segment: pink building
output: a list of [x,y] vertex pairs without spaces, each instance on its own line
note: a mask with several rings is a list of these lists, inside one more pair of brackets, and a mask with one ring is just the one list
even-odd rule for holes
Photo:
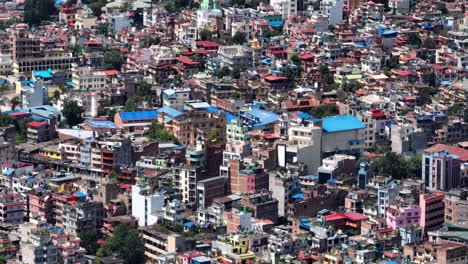
[[390,207],[386,210],[385,214],[386,222],[388,227],[394,230],[398,229],[401,227],[405,227],[408,225],[419,225],[420,223],[421,210],[418,206],[412,205],[411,206],[407,205],[400,205],[396,206],[391,204]]
[[423,232],[425,232],[437,229],[444,223],[444,211],[445,207],[444,202],[445,193],[441,192],[433,192],[435,193],[420,194],[420,199],[419,206],[421,209],[421,219],[420,224],[423,229]]

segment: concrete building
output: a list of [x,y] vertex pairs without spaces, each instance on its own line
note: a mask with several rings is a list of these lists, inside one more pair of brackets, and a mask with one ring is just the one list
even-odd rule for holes
[[173,182],[174,186],[177,190],[182,196],[181,200],[189,206],[196,206],[197,202],[197,182],[203,179],[203,175],[201,167],[188,166],[184,165],[176,166],[172,167]]
[[20,243],[22,259],[23,262],[29,264],[54,264],[59,263],[59,250],[58,245],[54,244],[50,235],[46,230],[44,222],[38,222],[30,221],[32,222],[25,223],[20,226],[21,239]]
[[445,196],[445,223],[452,225],[459,228],[468,228],[468,216],[467,212],[468,204],[468,189],[464,188],[465,189],[453,189],[448,192]]
[[421,154],[427,145],[426,133],[420,129],[416,129],[410,124],[391,124],[391,146],[392,152],[408,155]]
[[22,92],[22,103],[23,107],[33,107],[45,105],[48,105],[49,103],[48,87],[44,85],[37,83],[31,83],[30,85],[26,86],[23,87]]
[[253,66],[252,55],[252,51],[249,47],[238,45],[233,46],[223,46],[219,47],[218,56],[220,60],[221,67],[226,66],[232,69],[236,67],[240,67],[242,69],[247,69]]
[[442,242],[427,242],[420,244],[405,244],[403,251],[403,255],[407,256],[417,264],[430,263],[447,264],[452,263],[461,264],[467,262],[468,246],[461,243],[449,242],[444,241]]
[[23,223],[24,217],[25,217],[23,197],[19,194],[13,193],[0,193],[0,222],[8,224],[15,224],[15,225]]
[[421,210],[418,206],[402,205],[391,205],[385,210],[385,214],[386,222],[388,227],[394,229],[392,230],[397,230],[401,227],[405,227],[408,225],[414,225],[419,226],[421,217]]
[[155,262],[158,261],[158,256],[162,254],[166,254],[170,252],[175,252],[179,253],[184,252],[188,250],[185,245],[185,238],[181,235],[167,230],[163,228],[156,225],[151,225],[153,226],[141,227],[139,229],[142,235],[142,239],[144,244],[144,249],[145,255],[149,261]]
[[326,158],[322,160],[322,164],[317,170],[317,174],[320,184],[324,184],[331,179],[336,179],[344,175],[349,176],[354,174],[356,158],[355,156],[339,154],[334,155]]
[[289,20],[289,18],[297,15],[298,7],[298,1],[296,0],[272,0],[269,4],[273,7],[274,11],[282,15],[283,20]]
[[279,171],[270,173],[269,178],[269,189],[272,194],[272,198],[278,200],[278,216],[286,216],[287,209],[287,205],[290,198],[294,195],[300,192],[300,186],[299,173],[293,172],[294,171],[286,172]]
[[172,89],[167,89],[162,91],[162,95],[163,105],[175,109],[179,110],[183,108],[184,108],[185,102],[189,100],[190,100],[190,96],[191,90],[187,88],[174,88]]
[[197,184],[198,207],[206,208],[210,206],[215,198],[223,196],[227,194],[227,176],[218,176],[198,181]]
[[399,231],[401,238],[401,245],[403,246],[407,244],[420,243],[422,240],[423,236],[423,232],[421,227],[417,225],[408,225],[405,227],[401,227],[400,226]]
[[381,186],[379,186],[377,190],[377,215],[380,216],[384,216],[385,212],[390,205],[390,202],[393,201],[403,187],[400,184],[392,183]]
[[138,219],[138,226],[149,226],[157,223],[157,218],[154,214],[161,211],[164,205],[165,198],[163,194],[157,193],[150,193],[149,188],[139,185],[133,185],[132,188],[132,210],[131,215],[137,219]]
[[5,76],[11,74],[12,72],[12,66],[13,62],[12,59],[12,55],[9,53],[0,53],[0,74]]
[[437,144],[425,150],[422,159],[422,179],[425,183],[426,188],[430,190],[434,190],[447,191],[453,188],[461,187],[461,167],[468,156],[468,150],[452,146],[440,144]]
[[339,0],[326,0],[320,2],[320,11],[324,13],[328,18],[329,24],[334,25],[339,23],[342,22],[343,18],[343,1]]
[[252,193],[244,194],[242,198],[242,204],[250,208],[253,213],[253,216],[258,219],[267,219],[277,223],[278,215],[278,200],[274,199],[270,191],[262,190],[264,191],[259,191]]
[[420,225],[423,229],[423,233],[434,230],[438,229],[444,222],[444,217],[445,209],[444,200],[445,194],[442,192],[436,192],[434,193],[420,194],[419,199],[419,206],[421,209],[421,218]]
[[103,91],[106,85],[106,74],[103,72],[96,71],[90,67],[80,67],[76,64],[72,64],[72,77],[73,89],[84,92],[88,92]]

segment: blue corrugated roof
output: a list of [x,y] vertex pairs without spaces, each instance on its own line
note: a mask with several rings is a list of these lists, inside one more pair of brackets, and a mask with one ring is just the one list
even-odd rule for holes
[[302,119],[306,119],[311,117],[311,115],[307,113],[298,113],[297,116]]
[[121,112],[119,113],[122,119],[122,120],[141,119],[148,119],[157,118],[158,116],[158,112],[155,110],[150,110],[148,111],[143,111],[125,112]]
[[250,115],[259,119],[259,122],[252,125],[255,126],[255,127],[267,125],[271,123],[276,122],[280,117],[280,116],[270,111],[263,110],[259,109],[252,109],[246,112],[247,115]]
[[110,121],[106,120],[93,120],[90,119],[86,120],[86,122],[90,127],[95,128],[119,128],[117,125]]
[[85,197],[88,195],[82,192],[76,192],[75,195],[79,197]]
[[4,171],[3,175],[10,176],[15,170],[11,168],[7,168],[5,172]]
[[49,78],[53,78],[53,76],[51,72],[52,71],[34,71],[33,74],[34,77]]
[[195,223],[191,222],[188,222],[184,223],[184,226],[187,227],[191,227],[195,225]]
[[382,32],[382,35],[388,35],[397,34],[398,32],[394,30],[386,30]]
[[279,27],[283,25],[285,23],[282,21],[272,21],[268,23],[273,27]]
[[[163,113],[167,114],[173,117],[177,117],[183,114],[183,113],[177,110],[170,107],[165,106],[155,111],[158,113],[162,112]],[[157,113],[156,116],[158,116]]]
[[337,132],[350,130],[361,129],[366,128],[366,127],[360,120],[355,117],[351,115],[347,115],[349,116],[341,116],[325,118],[322,119],[322,127],[325,132]]

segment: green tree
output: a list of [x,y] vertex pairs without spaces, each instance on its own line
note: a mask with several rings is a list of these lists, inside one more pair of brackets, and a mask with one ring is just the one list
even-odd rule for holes
[[423,43],[423,47],[427,49],[435,49],[436,47],[435,43],[433,39],[428,37],[428,38],[425,39]]
[[439,2],[439,3],[437,7],[438,10],[442,12],[442,14],[446,15],[447,13],[448,15],[448,10],[445,3],[443,2]]
[[223,78],[225,76],[229,76],[231,73],[231,71],[229,67],[227,66],[223,66],[223,67],[215,72],[215,75],[219,78]]
[[124,62],[123,59],[121,52],[117,50],[111,50],[105,52],[103,58],[103,65],[106,70],[119,70],[120,72],[123,62]]
[[323,82],[327,83],[328,85],[332,85],[334,82],[334,78],[332,74],[330,72],[328,65],[323,64],[319,66],[319,71],[320,71]]
[[349,93],[353,93],[357,90],[361,89],[363,86],[362,84],[354,80],[350,80],[352,81],[343,81],[341,87],[342,90]]
[[388,152],[382,157],[378,158],[374,160],[373,167],[377,175],[389,176],[395,179],[403,179],[407,178],[411,176],[412,168],[410,168],[409,164],[401,154],[397,154],[393,152]]
[[128,112],[132,112],[137,110],[137,106],[135,98],[128,98],[126,101],[124,109],[124,111]]
[[2,256],[0,256],[0,264],[6,264],[7,262],[6,258]]
[[82,107],[78,105],[79,104],[75,101],[70,101],[66,102],[63,108],[62,113],[66,120],[66,123],[71,127],[75,126],[81,123],[82,123],[82,113],[84,112]]
[[332,24],[331,23],[328,27],[328,30],[332,33],[334,33],[336,30],[336,26]]
[[408,44],[419,47],[420,46],[422,42],[420,38],[418,33],[412,32],[408,35]]
[[421,89],[420,89],[418,94],[417,101],[419,105],[424,105],[430,103],[432,100],[432,96],[436,94],[437,94],[438,91],[437,88],[425,87]]
[[81,239],[80,245],[87,250],[87,253],[92,255],[96,254],[97,250],[99,249],[99,245],[96,241],[101,238],[101,236],[99,232],[95,229],[87,231],[86,231],[79,234],[80,241]]
[[213,39],[212,36],[212,32],[210,30],[206,29],[202,29],[199,33],[199,39],[203,41],[211,41]]
[[55,90],[53,94],[53,98],[56,100],[59,100],[60,98],[60,91],[59,90]]
[[322,105],[314,107],[309,111],[310,115],[312,115],[313,118],[322,118],[331,116],[335,116],[339,114],[339,111],[337,106],[335,105],[337,104],[324,104],[326,105]]
[[14,97],[10,99],[10,102],[11,110],[15,110],[17,106],[21,104],[21,101],[19,96],[14,96]]
[[232,39],[232,41],[234,44],[238,44],[241,45],[245,43],[246,41],[247,43],[247,35],[245,33],[237,31],[234,35]]
[[206,137],[207,140],[212,142],[217,140],[218,136],[217,130],[214,128],[211,129],[211,130],[207,132]]
[[82,0],[82,3],[88,5],[88,7],[92,9],[94,15],[96,16],[100,16],[102,13],[102,8],[107,4],[107,0]]
[[152,92],[151,88],[152,88],[151,84],[150,84],[145,81],[143,81],[139,86],[139,96],[143,97],[143,98],[147,99],[151,96]]
[[128,229],[125,224],[121,224],[116,227],[111,237],[108,239],[106,244],[104,244],[102,252],[104,254],[111,252],[118,257],[123,259],[128,264],[137,264],[144,263],[145,259],[144,250],[144,245],[138,231],[133,229]]
[[231,75],[234,79],[239,79],[241,76],[241,71],[239,66],[237,66],[233,68]]
[[176,12],[176,8],[174,3],[172,2],[168,2],[164,4],[164,8],[167,12],[171,14]]
[[455,103],[457,104],[453,104],[449,109],[448,107],[447,114],[450,115],[454,115],[458,113],[459,111],[463,109],[463,105],[461,104]]
[[47,21],[50,17],[50,16],[54,14],[56,10],[54,7],[54,0],[25,0],[24,5],[24,22],[32,26],[38,25],[42,23],[43,21]]
[[464,110],[464,122],[468,123],[468,105],[467,105]]
[[149,138],[156,141],[161,142],[177,141],[175,137],[170,134],[169,132],[163,125],[158,123],[159,122],[154,121],[151,125],[148,131],[147,136]]
[[292,54],[290,59],[293,64],[297,66],[300,66],[301,64],[301,60],[297,54]]

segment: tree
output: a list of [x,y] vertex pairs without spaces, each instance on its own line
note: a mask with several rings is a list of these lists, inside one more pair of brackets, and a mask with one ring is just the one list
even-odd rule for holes
[[97,250],[99,249],[99,245],[96,241],[101,238],[101,237],[100,233],[95,229],[93,229],[88,231],[82,232],[79,235],[80,241],[81,239],[80,245],[87,250],[87,253],[92,255],[96,254]]
[[430,103],[432,99],[432,96],[438,93],[438,92],[437,88],[425,87],[421,89],[420,89],[418,93],[418,99],[417,97],[418,105],[424,105]]
[[78,125],[78,124],[82,123],[82,113],[84,112],[81,106],[80,107],[76,101],[69,101],[67,102],[66,102],[63,108],[62,113],[66,120],[66,123],[71,127]]
[[82,3],[88,5],[88,7],[92,9],[94,15],[98,17],[99,16],[102,14],[102,7],[103,7],[107,4],[107,0],[82,0]]
[[341,87],[342,90],[349,93],[353,93],[357,90],[361,89],[363,86],[362,84],[354,80],[350,81],[343,81]]
[[161,142],[177,141],[177,139],[169,133],[169,132],[163,125],[158,123],[159,122],[154,121],[151,125],[148,131],[147,136],[149,138],[156,141]]
[[242,45],[243,44],[247,41],[247,37],[245,33],[237,31],[234,35],[232,39],[233,43],[236,44]]
[[174,13],[176,12],[176,8],[173,2],[168,2],[164,4],[164,9],[170,14]]
[[212,33],[211,31],[206,29],[202,29],[199,33],[199,39],[203,41],[208,41],[212,40]]
[[310,116],[311,114],[313,118],[322,118],[331,116],[335,116],[339,114],[339,111],[337,106],[335,105],[337,104],[324,104],[326,105],[322,105],[314,107],[310,110]]
[[293,64],[297,66],[300,66],[301,64],[301,60],[298,55],[294,53],[295,54],[292,54],[290,59]]
[[106,70],[120,70],[124,61],[120,51],[116,50],[109,50],[111,51],[107,51],[104,53],[103,62],[104,65],[103,65]]
[[152,88],[151,84],[150,84],[145,81],[143,81],[139,86],[139,96],[140,96],[146,99],[150,97],[152,92],[151,88]]
[[436,47],[435,43],[433,39],[428,37],[428,38],[425,39],[423,43],[423,47],[427,49],[435,49]]
[[211,129],[211,130],[207,132],[206,137],[207,140],[211,142],[216,141],[216,140],[218,136],[217,130],[214,128]]
[[332,24],[331,23],[328,27],[328,30],[332,33],[334,33],[336,30],[336,26]]
[[24,22],[32,26],[38,25],[45,21],[49,19],[51,15],[53,15],[56,10],[54,7],[54,0],[25,0],[24,5]]
[[401,154],[397,154],[393,152],[388,152],[383,156],[374,160],[373,167],[374,170],[377,175],[388,176],[397,179],[403,179],[408,178],[411,174],[412,170],[416,170],[418,168],[411,168],[409,164]]
[[128,264],[135,264],[144,263],[145,259],[144,250],[144,245],[138,231],[133,229],[128,229],[125,224],[121,224],[117,226],[112,235],[107,241],[102,248],[100,253],[98,249],[98,253],[102,254],[106,254],[110,252],[118,257],[123,259]]
[[17,106],[21,104],[21,101],[19,96],[14,96],[14,97],[10,99],[10,102],[11,110],[15,110]]
[[233,68],[231,75],[234,79],[239,79],[241,75],[241,71],[239,66],[237,66]]
[[53,97],[56,101],[60,99],[60,91],[59,90],[55,90],[53,94]]
[[328,65],[323,64],[319,66],[319,71],[321,74],[321,75],[323,82],[327,83],[328,85],[332,85],[334,82],[334,78],[332,74],[330,72]]
[[128,112],[132,112],[137,110],[137,106],[135,98],[128,98],[125,104],[124,111]]
[[225,76],[229,76],[231,73],[231,71],[229,67],[227,66],[223,66],[223,67],[215,72],[215,75],[219,78],[223,78]]
[[454,104],[450,107],[448,108],[447,113],[449,115],[456,115],[459,111],[463,109],[463,105],[461,104],[455,103],[457,104]]
[[422,42],[420,38],[418,33],[413,32],[408,35],[408,44],[419,47],[420,46]]
[[445,3],[441,2],[440,1],[437,7],[438,10],[442,12],[442,14],[446,15],[447,13],[448,15],[448,10]]

